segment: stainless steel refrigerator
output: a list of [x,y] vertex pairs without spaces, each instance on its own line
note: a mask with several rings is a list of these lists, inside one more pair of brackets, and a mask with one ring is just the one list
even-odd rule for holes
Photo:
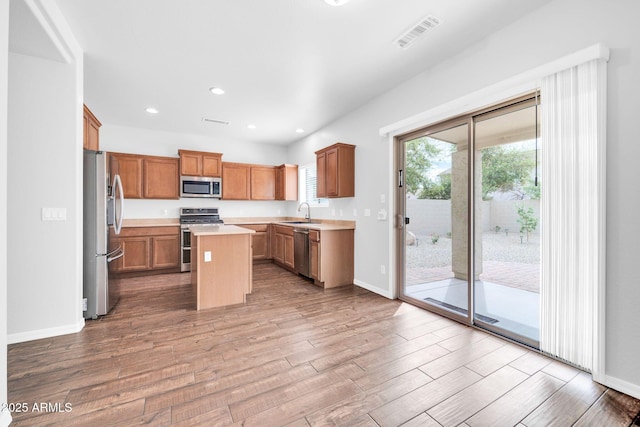
[[[83,203],[83,257],[84,261],[83,284],[83,314],[85,318],[96,318],[109,312],[119,300],[119,285],[117,279],[110,276],[108,264],[124,255],[121,247],[112,248],[109,244],[109,226],[113,226],[115,234],[119,234],[122,225],[124,197],[116,159],[103,151],[84,150],[83,181],[84,194]],[[109,157],[109,165],[106,164]]]

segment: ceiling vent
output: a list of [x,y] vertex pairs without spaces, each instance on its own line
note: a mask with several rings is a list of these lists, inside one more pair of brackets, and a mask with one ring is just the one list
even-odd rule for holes
[[217,124],[225,125],[229,125],[229,122],[227,121],[220,120],[203,117],[202,120],[203,122]]
[[440,19],[432,15],[428,15],[422,19],[416,24],[394,41],[394,44],[403,49],[406,49],[410,46],[420,37],[429,31],[435,28],[441,23]]

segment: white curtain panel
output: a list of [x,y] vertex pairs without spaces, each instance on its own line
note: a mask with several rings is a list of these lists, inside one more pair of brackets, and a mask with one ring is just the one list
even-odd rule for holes
[[540,347],[542,351],[595,373],[603,365],[605,258],[605,185],[606,125],[606,61],[594,60],[543,78],[541,85],[541,128],[542,208],[541,316]]

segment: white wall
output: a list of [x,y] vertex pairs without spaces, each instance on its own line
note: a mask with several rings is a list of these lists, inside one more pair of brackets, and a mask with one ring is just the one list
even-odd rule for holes
[[[279,145],[269,145],[226,140],[218,140],[201,136],[104,124],[100,130],[100,148],[105,151],[178,157],[178,149],[183,149],[223,153],[222,161],[274,165],[278,165],[286,162],[286,147]],[[296,202],[270,201],[232,201],[213,199],[201,199],[183,198],[179,200],[156,200],[126,199],[124,219],[143,218],[178,218],[180,207],[218,207],[222,217],[272,216],[285,216],[289,206],[297,207]],[[94,112],[100,120],[99,111]]]
[[[12,249],[8,255],[8,329],[10,343],[79,330],[83,326],[80,297],[82,285],[78,271],[82,271],[82,258],[77,256],[82,240],[81,236],[82,210],[77,208],[82,196],[78,186],[79,173],[77,127],[81,125],[77,112],[76,73],[74,65],[13,53],[9,53],[9,134],[8,155],[11,160],[8,166],[8,220],[11,225],[8,231],[8,243]],[[66,221],[42,221],[42,208],[65,208],[67,217]]]
[[[384,295],[394,295],[394,273],[382,274],[378,266],[392,260],[390,232],[393,221],[376,221],[375,212],[382,207],[391,212],[392,164],[389,139],[378,134],[380,128],[498,83],[531,69],[601,41],[611,48],[608,83],[608,141],[607,302],[607,349],[606,372],[608,384],[640,398],[640,372],[637,362],[640,351],[640,318],[637,313],[640,299],[640,272],[635,266],[640,225],[636,216],[640,208],[636,186],[640,179],[637,163],[640,156],[635,115],[640,109],[640,54],[640,28],[634,21],[640,13],[640,3],[634,0],[605,1],[554,0],[508,27],[477,43],[458,55],[443,62],[381,96],[316,133],[289,147],[289,163],[302,163],[311,161],[314,150],[338,141],[356,144],[356,198],[336,200],[330,209],[315,209],[315,217],[332,217],[332,209],[342,209],[349,216],[355,208],[357,213],[355,282]],[[361,217],[364,208],[372,209],[372,217]],[[380,194],[385,194],[386,203],[380,203]]]
[[[4,100],[0,104],[0,172],[0,209],[0,404],[8,402],[7,386],[7,267],[7,179],[7,102],[8,66],[9,2],[0,2],[0,100]],[[0,426],[7,426],[12,420],[9,412],[0,410]]]

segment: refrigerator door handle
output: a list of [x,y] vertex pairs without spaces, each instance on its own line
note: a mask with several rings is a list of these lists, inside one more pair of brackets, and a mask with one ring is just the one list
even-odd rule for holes
[[116,200],[116,208],[114,226],[114,230],[116,235],[120,233],[122,226],[124,211],[123,207],[124,203],[124,197],[121,179],[117,173],[114,177],[114,187],[117,187],[116,193],[118,193],[119,201],[118,204]]
[[120,245],[117,249],[107,254],[107,262],[109,263],[115,260],[124,256],[124,251],[123,251],[121,246]]

